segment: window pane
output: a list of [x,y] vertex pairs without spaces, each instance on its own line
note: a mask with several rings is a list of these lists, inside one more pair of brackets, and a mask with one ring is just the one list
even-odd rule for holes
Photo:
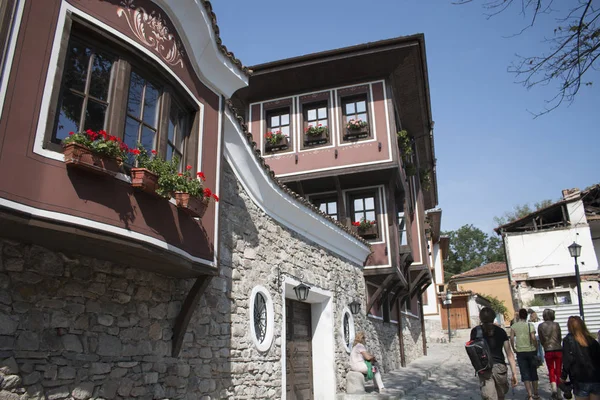
[[363,200],[361,199],[355,199],[354,202],[354,210],[357,211],[362,211],[363,209]]
[[316,121],[319,122],[317,123],[323,126],[324,127],[328,126],[327,125],[327,121],[328,123],[327,119],[322,120]]
[[324,107],[318,109],[318,118],[321,119],[327,118],[327,109]]
[[173,158],[174,153],[173,149],[174,148],[170,145],[167,146],[166,160],[169,161]]
[[89,93],[92,96],[102,100],[107,100],[110,83],[111,70],[113,63],[112,59],[101,53],[96,53],[94,56],[94,60],[92,66],[92,76]]
[[336,202],[330,202],[329,204],[328,202],[329,213],[333,214],[337,214],[337,206]]
[[68,136],[71,131],[76,132],[80,131],[79,123],[83,104],[83,97],[78,96],[66,90],[63,94],[57,126],[55,135],[56,139],[61,140]]
[[349,103],[347,104],[346,105],[346,115],[354,114],[355,112],[355,107],[354,103]]
[[[131,149],[137,147],[138,139],[139,123],[130,117],[127,117],[125,127],[124,139],[123,140]],[[133,164],[133,157],[130,155],[127,162],[130,164]]]
[[374,211],[368,211],[364,214],[366,215],[366,219],[370,221],[376,220],[376,216]]
[[289,126],[284,126],[280,129],[282,133],[283,134],[286,136],[289,136]]
[[338,220],[337,215],[333,214],[329,216],[331,217],[331,218],[337,221]]
[[155,135],[155,131],[143,125],[142,132],[141,142],[144,148],[148,150],[154,149],[155,145],[154,144]]
[[146,81],[134,72],[131,73],[128,100],[127,112],[137,118],[140,118],[141,110],[141,103],[144,85]]
[[271,117],[271,122],[270,126],[273,127],[278,127],[280,125],[279,120],[280,122],[279,116],[275,116]]
[[84,130],[90,129],[96,131],[104,129],[104,125],[106,112],[106,106],[102,104],[95,102],[88,98],[88,102],[87,107],[84,125]]
[[289,125],[289,114],[283,114],[285,115],[281,115],[281,125]]
[[317,111],[314,109],[310,109],[312,110],[308,110],[307,115],[309,121],[312,121],[317,119]]
[[73,44],[69,50],[65,67],[64,87],[70,88],[84,93],[88,67],[91,54],[92,53],[90,49],[78,44]]
[[187,135],[186,128],[187,130],[186,116],[184,115],[180,115],[176,134],[176,140],[175,145],[179,151],[183,152],[184,146],[184,139]]
[[368,197],[364,199],[365,203],[365,208],[369,210],[371,210],[375,208],[374,203],[374,197]]
[[176,120],[173,119],[172,116],[169,118],[168,125],[168,141],[172,143],[174,143],[175,135],[175,130]]
[[367,121],[367,115],[366,113],[362,113],[357,115],[357,119],[359,119],[363,121]]
[[327,204],[325,203],[321,203],[319,206],[319,210],[325,213],[327,213]]
[[366,102],[364,101],[358,101],[356,104],[356,112],[358,113],[362,113],[366,112]]
[[354,215],[354,221],[360,222],[361,220],[364,216],[365,215],[361,212],[355,212]]
[[157,127],[157,115],[158,105],[159,91],[152,85],[149,83],[147,83],[144,99],[144,110],[143,121],[149,125],[153,127]]

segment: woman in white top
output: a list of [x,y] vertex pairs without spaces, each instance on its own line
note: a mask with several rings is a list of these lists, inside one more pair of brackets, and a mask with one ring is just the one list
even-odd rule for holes
[[382,381],[381,374],[379,371],[379,367],[375,365],[377,361],[375,357],[370,353],[367,350],[365,346],[365,333],[361,331],[355,335],[354,345],[350,354],[350,370],[362,373],[366,375],[368,374],[368,368],[365,361],[369,361],[372,365],[372,370],[376,387],[380,393],[385,389]]

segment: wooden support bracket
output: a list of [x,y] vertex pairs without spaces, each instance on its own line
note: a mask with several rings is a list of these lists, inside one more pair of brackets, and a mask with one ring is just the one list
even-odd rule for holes
[[385,279],[374,294],[369,299],[369,301],[366,308],[366,313],[368,314],[370,310],[378,299],[379,297],[387,287],[388,285],[392,280],[394,276],[393,274],[389,274]]
[[212,279],[212,276],[202,276],[197,279],[187,296],[177,317],[173,329],[172,352],[172,357],[177,357],[181,349],[184,337],[190,320],[198,304],[200,299],[206,290]]

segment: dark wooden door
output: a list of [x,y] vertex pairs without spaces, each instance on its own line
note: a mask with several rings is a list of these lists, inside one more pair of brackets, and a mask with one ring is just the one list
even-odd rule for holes
[[[452,304],[450,307],[450,325],[452,330],[461,329],[466,329],[470,328],[469,316],[467,302],[465,299],[452,299]],[[441,311],[442,329],[447,330],[447,309],[445,305]]]
[[311,308],[310,304],[300,302],[286,299],[286,385],[287,399],[294,400],[304,400],[313,399],[312,349],[312,341]]

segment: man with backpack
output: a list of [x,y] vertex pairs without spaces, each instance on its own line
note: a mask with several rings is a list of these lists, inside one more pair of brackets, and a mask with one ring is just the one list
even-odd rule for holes
[[504,329],[494,325],[496,314],[490,307],[485,307],[480,310],[479,317],[482,324],[472,329],[470,336],[470,340],[466,345],[467,352],[479,378],[482,399],[487,400],[503,400],[509,389],[507,370],[503,349],[508,359],[512,375],[511,380],[513,388],[518,384],[517,378],[515,358],[509,344],[509,338]]

